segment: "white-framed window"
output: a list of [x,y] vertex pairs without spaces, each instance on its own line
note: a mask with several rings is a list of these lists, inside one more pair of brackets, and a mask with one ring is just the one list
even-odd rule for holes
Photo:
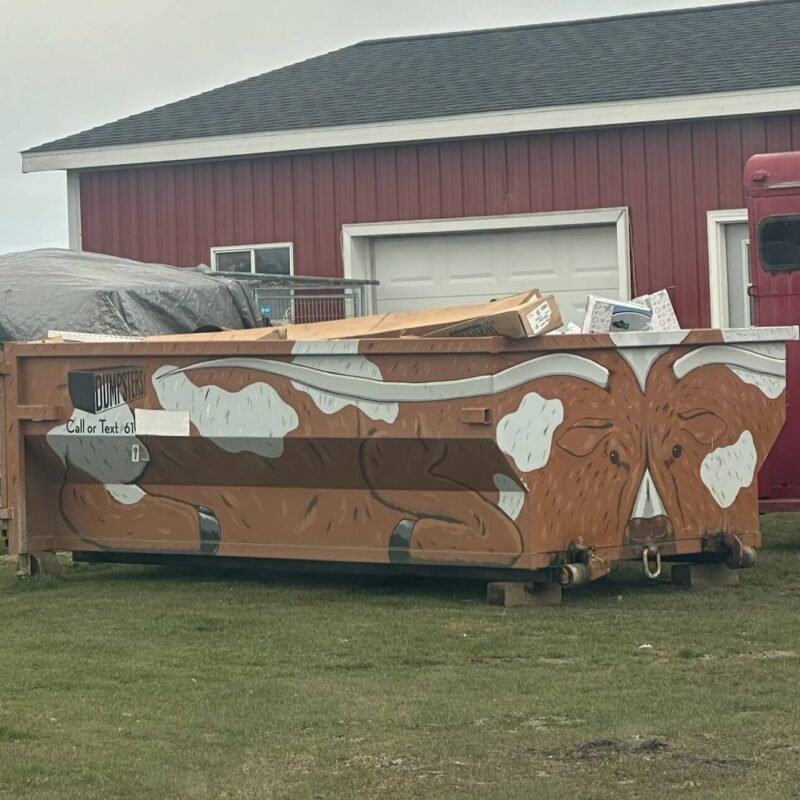
[[290,276],[294,274],[293,253],[293,245],[290,241],[280,243],[273,243],[216,247],[211,247],[211,268],[216,271],[268,275],[279,275]]

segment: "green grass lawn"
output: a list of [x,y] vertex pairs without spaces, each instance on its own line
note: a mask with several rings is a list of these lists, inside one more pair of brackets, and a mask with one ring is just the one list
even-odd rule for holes
[[0,599],[3,615],[0,661],[0,798],[177,800],[215,798],[644,798],[673,796],[756,800],[800,797],[800,518],[779,515],[764,518],[765,545],[756,568],[743,573],[740,586],[693,592],[646,580],[634,565],[595,585],[566,594],[562,607],[506,610],[484,605],[484,585],[434,581],[199,575],[166,568],[67,564],[62,578],[18,581],[10,558],[0,560]]

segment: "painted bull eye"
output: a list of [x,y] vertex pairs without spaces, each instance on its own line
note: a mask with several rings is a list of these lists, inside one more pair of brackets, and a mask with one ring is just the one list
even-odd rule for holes
[[672,457],[675,459],[679,459],[683,452],[683,449],[681,445],[677,444],[672,447]]
[[612,450],[609,455],[610,462],[614,465],[619,465],[621,461],[620,453],[616,450]]

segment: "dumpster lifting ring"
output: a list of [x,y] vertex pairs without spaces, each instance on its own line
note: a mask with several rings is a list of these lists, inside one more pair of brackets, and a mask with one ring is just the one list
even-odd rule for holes
[[[651,579],[655,579],[659,577],[661,573],[661,554],[657,547],[650,545],[646,545],[642,551],[642,563],[644,574]],[[651,552],[655,557],[655,569],[651,571],[650,564],[650,556]]]

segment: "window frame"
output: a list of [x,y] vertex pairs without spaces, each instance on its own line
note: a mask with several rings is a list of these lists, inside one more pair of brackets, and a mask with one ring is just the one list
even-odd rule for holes
[[794,213],[788,214],[774,214],[765,217],[759,221],[757,228],[757,247],[759,258],[763,271],[770,275],[775,276],[785,274],[791,274],[800,271],[800,260],[796,265],[787,267],[775,267],[767,261],[764,250],[764,244],[762,232],[765,225],[775,222],[795,222],[800,224],[800,214]]
[[[281,277],[293,277],[295,273],[293,242],[271,242],[267,243],[223,246],[210,247],[211,270],[223,274],[244,274]],[[280,273],[264,273],[256,272],[255,251],[260,250],[278,249],[287,247],[289,251],[289,272],[287,276]],[[218,269],[216,256],[220,253],[239,252],[246,252],[250,250],[250,273],[238,273]]]

